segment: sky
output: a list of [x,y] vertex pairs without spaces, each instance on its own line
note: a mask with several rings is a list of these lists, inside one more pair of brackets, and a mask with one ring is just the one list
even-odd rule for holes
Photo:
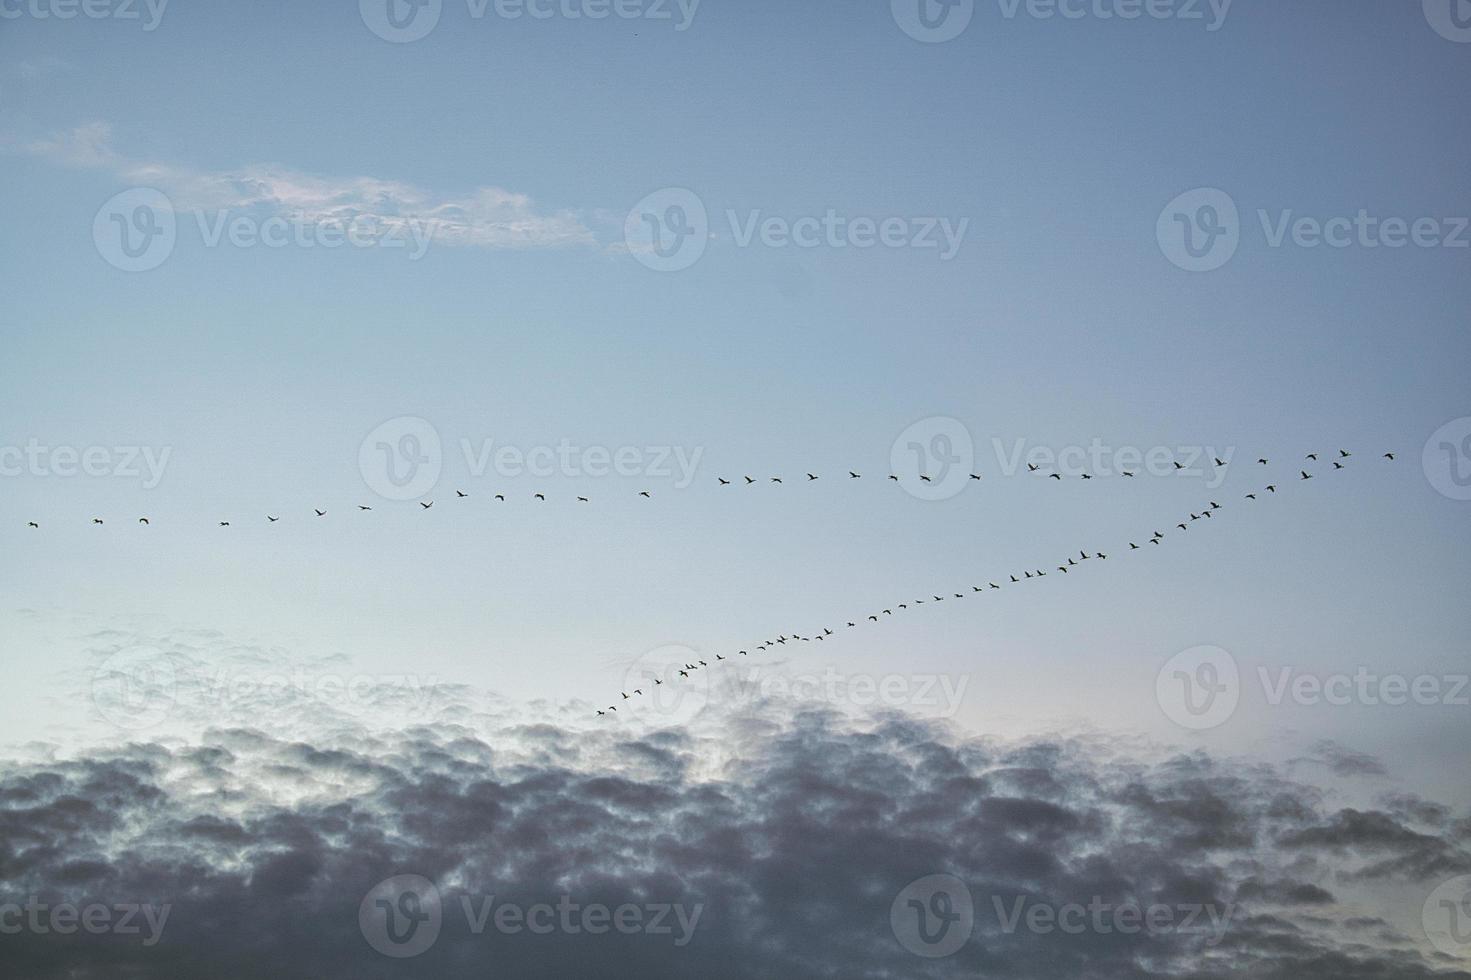
[[[814,711],[888,710],[1020,747],[1063,736],[1277,767],[1309,792],[1365,808],[1414,795],[1465,811],[1467,527],[1471,434],[1466,388],[1471,136],[1461,121],[1471,50],[1465,2],[1162,2],[1010,3],[536,2],[96,3],[71,18],[65,0],[0,0],[0,282],[0,595],[0,743],[21,754],[114,753],[128,739],[195,745],[213,719],[262,713],[257,688],[291,675],[353,717],[323,742],[389,724],[377,697],[351,698],[321,684],[459,686],[601,738],[650,739],[710,708],[738,727],[785,698]],[[96,693],[111,656],[166,660],[172,710],[140,718]],[[643,677],[717,654],[730,659],[682,701],[598,716]],[[1173,685],[1225,668],[1226,708],[1194,714]],[[1421,703],[1384,704],[1384,680],[1434,687]],[[286,698],[269,735],[286,738],[313,710]],[[1343,704],[1314,692],[1363,675]],[[1059,571],[1079,551],[1109,557]]]

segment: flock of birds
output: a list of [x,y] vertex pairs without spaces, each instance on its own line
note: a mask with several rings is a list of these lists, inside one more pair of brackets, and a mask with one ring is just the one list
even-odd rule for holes
[[[984,585],[968,584],[959,590],[906,600],[843,623],[843,629],[854,629],[929,603],[963,599],[1045,578],[1051,573],[1038,566],[1005,573],[999,582],[988,579]],[[824,626],[808,635],[783,633],[736,652],[734,656],[748,657],[793,643],[823,642],[837,635],[830,626]],[[1109,554],[1098,549],[1092,554],[1081,548],[1076,556],[1070,555],[1053,567],[1056,573],[1066,576],[1083,567],[1083,563],[1109,561]],[[689,678],[694,672],[713,666],[702,659],[671,668],[668,676],[651,678],[656,687]],[[1195,521],[1210,520],[1223,505],[1212,500],[1173,525],[1173,531],[1186,532]],[[1345,469],[1355,454],[1341,448],[1335,456],[1308,452],[1303,465],[1330,462],[1335,471]],[[1148,536],[1126,544],[1130,552],[1160,546],[1167,535],[1157,529]],[[1277,483],[1268,483],[1259,490],[1244,494],[1247,501],[1258,501],[1262,494],[1273,495],[1280,489]],[[1044,479],[1064,480],[1062,473],[1042,473],[1037,465],[1028,464],[1028,472]],[[623,703],[645,695],[641,687],[619,693]],[[1295,478],[1297,482],[1313,480],[1316,476],[1303,467]],[[599,717],[619,711],[616,703],[595,711]],[[763,481],[746,474],[738,478],[747,487]],[[312,508],[316,519],[328,518],[328,509]],[[419,501],[419,506],[424,512],[434,508],[434,500]],[[736,480],[717,477],[718,486],[733,486]],[[454,490],[456,500],[468,500],[471,495],[461,490]],[[861,480],[863,474],[849,469],[846,479]],[[807,471],[804,482],[819,481],[820,475]],[[545,503],[547,497],[542,491],[531,494],[532,499]],[[147,516],[135,519],[140,526],[151,526],[152,520]],[[264,520],[275,525],[283,518],[268,513]],[[783,477],[773,476],[766,479],[771,484],[783,484]],[[652,498],[650,490],[636,491],[638,498]],[[372,512],[373,506],[358,504],[357,512]],[[497,492],[492,499],[506,503],[507,495]],[[1384,452],[1381,458],[1394,462],[1395,452]],[[1267,467],[1271,460],[1261,456],[1255,463]],[[27,527],[40,530],[39,521],[27,521]],[[920,473],[918,480],[933,484],[931,477]],[[1136,472],[1121,471],[1120,476],[1134,479]],[[969,480],[981,481],[981,474],[967,473]],[[576,496],[576,502],[591,503],[588,496]],[[93,517],[92,525],[105,525],[103,518]],[[218,527],[232,527],[232,521],[220,520]],[[1080,480],[1094,480],[1093,474],[1082,473]],[[1215,466],[1223,468],[1227,463],[1214,457]],[[901,482],[901,477],[890,473],[887,480]],[[727,661],[726,655],[716,654],[716,662]],[[1176,470],[1187,469],[1179,462],[1173,463]]]
[[[1029,472],[1045,478],[1061,481],[1065,478],[1059,473],[1041,473],[1038,466],[1027,463]],[[1332,460],[1335,469],[1344,469],[1344,462],[1353,455],[1340,449],[1339,458]],[[313,508],[314,517],[321,519],[329,517],[329,510]],[[739,478],[747,486],[762,482],[756,478],[746,475]],[[427,511],[434,507],[434,500],[419,501],[420,509]],[[264,519],[269,524],[279,523],[282,518],[278,515],[267,514]],[[462,490],[454,490],[455,499],[468,500],[471,495]],[[136,518],[137,525],[152,526],[151,518],[145,516]],[[717,476],[718,486],[731,486],[736,481]],[[849,480],[861,480],[863,475],[850,469],[846,474]],[[374,507],[358,503],[356,510],[361,513],[373,512]],[[820,479],[820,475],[809,472],[805,474],[805,482],[814,482]],[[548,501],[545,493],[536,492],[531,495],[532,499],[542,502]],[[638,490],[636,496],[646,499],[652,498],[652,491]],[[25,524],[30,529],[41,530],[41,524],[34,519]],[[102,517],[92,517],[91,525],[102,526],[107,523]],[[507,502],[507,494],[497,493],[491,497],[498,502]],[[923,483],[933,483],[933,478],[921,473],[917,478]],[[783,478],[779,476],[768,477],[770,484],[783,484]],[[1132,478],[1137,476],[1136,471],[1120,471],[1121,477]],[[232,520],[219,520],[218,526],[225,529],[232,526]],[[1316,463],[1319,459],[1319,453],[1309,453],[1305,459]],[[575,499],[581,503],[591,503],[590,497],[578,495]],[[969,473],[968,478],[973,481],[983,480],[981,474]],[[1262,492],[1276,493],[1276,485],[1267,485]],[[901,482],[901,476],[889,473],[887,480]],[[1095,479],[1092,474],[1084,473],[1078,478],[1085,481]],[[1228,465],[1222,460],[1215,457],[1214,462],[1218,468]],[[1305,480],[1313,478],[1303,469],[1299,478]],[[1174,462],[1175,470],[1186,470],[1183,464]],[[1256,461],[1262,465],[1268,465],[1269,459],[1261,458]],[[1384,457],[1392,461],[1395,457],[1394,453],[1385,453]],[[1247,499],[1256,499],[1256,494],[1247,494]]]
[[[1047,577],[1049,573],[1038,566],[1005,573],[1000,583],[988,579],[983,585],[968,584],[957,591],[910,599],[844,622],[844,631],[881,622],[881,617],[892,617],[917,606],[976,596]],[[758,654],[796,643],[823,642],[838,635],[830,626],[824,626],[806,635],[799,633],[781,634],[735,652],[734,656],[749,657],[753,651]],[[1056,573],[1067,575],[1082,567],[1085,562],[1109,561],[1109,555],[1098,549],[1092,554],[1081,548],[1076,556],[1070,555],[1055,566]],[[665,677],[651,676],[654,687],[690,678],[696,670],[709,669],[712,665],[703,659],[671,668]],[[1194,522],[1213,519],[1213,514],[1224,508],[1218,502],[1208,501],[1206,505],[1173,525],[1175,530],[1186,533]],[[1150,535],[1127,543],[1128,551],[1139,551],[1162,544],[1166,537],[1164,532],[1155,529]],[[1328,457],[1334,471],[1344,470],[1354,455],[1351,451],[1340,449],[1335,457]],[[1244,494],[1246,500],[1257,501],[1262,494],[1277,494],[1279,485],[1269,482],[1260,490]],[[644,696],[643,688],[634,688],[631,692],[622,690],[620,704]],[[1316,475],[1300,468],[1296,482],[1311,481]],[[597,716],[606,716],[619,710],[617,703],[596,711]],[[1319,453],[1308,453],[1303,462],[1317,464],[1324,461]],[[1386,452],[1381,457],[1392,462],[1397,458],[1394,452]],[[1267,466],[1271,461],[1265,457],[1255,460],[1258,465]],[[730,659],[722,654],[716,654],[716,663]],[[1062,479],[1059,474],[1046,474],[1049,478]],[[1223,461],[1215,459],[1217,466],[1226,466]],[[858,479],[858,474],[850,473],[851,478]],[[972,473],[971,479],[981,479]],[[818,478],[808,473],[810,479]]]

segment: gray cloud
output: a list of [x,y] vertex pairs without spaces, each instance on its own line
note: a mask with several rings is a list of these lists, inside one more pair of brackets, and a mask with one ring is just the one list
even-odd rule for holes
[[[1019,742],[966,738],[941,725],[894,713],[859,719],[770,699],[677,731],[601,725],[482,703],[423,725],[378,732],[340,719],[310,736],[238,726],[7,765],[0,780],[0,902],[166,903],[171,909],[158,943],[145,947],[138,936],[22,932],[0,938],[10,973],[30,977],[602,977],[937,977],[983,975],[1016,978],[1467,978],[1336,889],[1334,880],[1386,881],[1428,890],[1469,861],[1449,814],[1425,801],[1400,799],[1380,811],[1331,810],[1321,793],[1270,768],[1193,754],[1131,759],[1097,739],[1065,738]],[[459,905],[493,895],[498,903],[675,904],[704,909],[687,946],[660,935],[473,933]],[[1212,907],[1229,916],[1220,934],[1006,931],[997,909],[1090,903]],[[976,902],[975,935],[951,958],[927,961],[905,950],[889,926],[890,903],[910,881],[943,871],[965,881]],[[358,924],[358,906],[375,883],[405,873],[436,881],[445,901],[444,928],[434,945],[414,959],[390,959],[370,948]]]

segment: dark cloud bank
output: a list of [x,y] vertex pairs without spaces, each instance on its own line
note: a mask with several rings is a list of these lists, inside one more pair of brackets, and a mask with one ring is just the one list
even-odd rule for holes
[[[1373,809],[1345,809],[1280,770],[1187,754],[1144,761],[1093,737],[1009,743],[968,739],[932,723],[892,714],[861,721],[798,705],[764,703],[702,728],[632,733],[615,725],[439,722],[390,734],[338,730],[309,741],[244,727],[4,766],[0,780],[0,903],[168,904],[168,916],[153,945],[141,914],[136,934],[23,930],[0,936],[3,975],[28,978],[118,978],[630,977],[913,978],[917,977],[1266,979],[1471,977],[1402,924],[1392,924],[1363,896],[1398,888],[1418,902],[1440,881],[1471,871],[1471,823],[1418,797],[1386,797]],[[495,905],[678,906],[700,916],[685,936],[671,913],[664,932],[605,933],[473,931],[460,900],[477,910],[493,894]],[[907,949],[890,924],[891,903],[911,881],[940,872],[963,880],[975,900],[975,932],[955,955],[929,960]],[[379,881],[414,874],[437,883],[444,902],[439,937],[418,956],[396,959],[372,949],[359,922],[360,904]],[[1133,931],[1005,929],[996,910],[1092,903],[1209,908],[1229,914],[1222,929]]]

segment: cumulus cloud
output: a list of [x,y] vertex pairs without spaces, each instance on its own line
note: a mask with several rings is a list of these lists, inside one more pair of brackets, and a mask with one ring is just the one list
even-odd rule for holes
[[[899,713],[853,714],[772,697],[707,710],[690,725],[663,729],[640,716],[593,725],[587,705],[522,706],[455,688],[413,725],[376,727],[348,712],[328,713],[294,686],[271,695],[282,713],[252,726],[227,718],[188,736],[155,735],[17,758],[0,769],[0,903],[138,904],[169,913],[154,945],[137,936],[24,930],[0,938],[9,972],[28,977],[358,978],[394,976],[912,978],[986,975],[1013,978],[1471,978],[1382,913],[1375,886],[1423,893],[1468,865],[1464,821],[1419,798],[1387,798],[1380,810],[1343,810],[1284,770],[1196,753],[1149,756],[1096,736],[998,741]],[[890,924],[891,906],[911,882],[937,873],[954,876],[974,899],[974,933],[951,957],[917,957]],[[434,883],[439,934],[414,958],[394,959],[374,949],[359,917],[380,883],[407,874]],[[680,909],[671,933],[501,930],[494,908],[567,905]],[[1203,910],[1193,929],[1044,931],[1028,926],[1028,909],[1091,906]],[[235,652],[259,667],[262,652]]]

